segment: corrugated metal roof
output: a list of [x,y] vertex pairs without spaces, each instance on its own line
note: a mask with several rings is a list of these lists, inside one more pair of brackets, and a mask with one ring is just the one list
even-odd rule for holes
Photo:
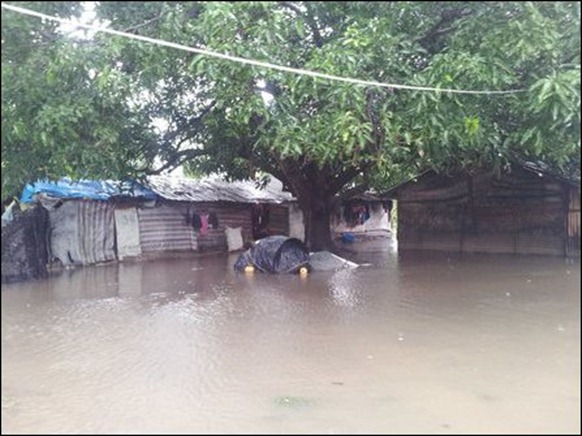
[[145,185],[165,200],[199,202],[212,202],[219,201],[245,203],[263,202],[268,203],[279,203],[295,201],[291,193],[283,191],[282,184],[279,180],[272,178],[270,183],[263,189],[258,189],[253,181],[244,181],[228,182],[216,179],[192,179],[184,177],[161,175],[157,176],[149,176]]
[[391,197],[384,193],[380,193],[373,191],[368,191],[351,197],[347,200],[358,200],[372,202],[376,202],[389,200],[392,198]]
[[[538,174],[539,175],[547,175],[562,183],[565,183],[576,187],[580,187],[580,169],[578,168],[571,174],[566,174],[542,162],[534,162],[517,159],[513,164],[524,169]],[[385,192],[384,195],[391,196],[397,196],[398,190],[402,187],[411,183],[416,183],[418,179],[425,176],[427,174],[439,174],[433,170],[427,170],[392,187]],[[459,170],[455,175],[465,174],[465,171]],[[448,178],[450,175],[442,175]]]

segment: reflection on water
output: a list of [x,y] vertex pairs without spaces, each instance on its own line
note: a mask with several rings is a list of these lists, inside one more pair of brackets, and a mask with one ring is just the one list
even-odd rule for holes
[[44,281],[2,285],[2,433],[511,433],[580,433],[580,262],[548,257],[460,256],[437,253],[398,253],[377,240],[349,259],[372,266],[334,272],[314,272],[307,277],[236,273],[232,268],[237,255],[124,264],[69,270]]

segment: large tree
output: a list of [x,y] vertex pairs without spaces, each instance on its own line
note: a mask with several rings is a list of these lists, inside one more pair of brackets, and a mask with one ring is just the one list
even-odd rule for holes
[[[580,5],[575,2],[103,2],[96,5],[97,19],[114,29],[197,48],[299,69],[362,80],[442,89],[508,91],[513,93],[469,94],[359,85],[259,67],[103,33],[81,40],[61,34],[53,23],[2,10],[2,131],[3,199],[10,189],[31,177],[72,175],[77,177],[134,176],[156,173],[180,165],[192,174],[219,172],[230,178],[254,178],[266,173],[278,177],[297,198],[306,218],[307,240],[313,249],[330,247],[329,215],[336,199],[373,186],[385,186],[399,177],[431,167],[441,171],[487,165],[501,167],[514,158],[542,160],[563,171],[579,171],[580,135]],[[79,13],[78,3],[34,2],[17,4],[65,16]]]

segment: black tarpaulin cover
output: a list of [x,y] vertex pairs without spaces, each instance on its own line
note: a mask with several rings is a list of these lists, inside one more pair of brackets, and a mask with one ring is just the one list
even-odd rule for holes
[[270,236],[258,240],[252,248],[242,253],[236,262],[234,268],[239,271],[243,271],[245,267],[251,265],[263,272],[278,273],[295,273],[303,266],[307,265],[309,261],[309,254],[305,246],[301,240],[285,236]]

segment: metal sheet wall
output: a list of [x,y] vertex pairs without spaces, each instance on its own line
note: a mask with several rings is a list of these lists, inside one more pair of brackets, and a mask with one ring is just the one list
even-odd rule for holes
[[251,227],[251,204],[226,202],[219,202],[217,203],[191,203],[191,209],[194,213],[201,214],[209,214],[213,212],[216,214],[218,222],[217,229],[210,226],[206,234],[197,233],[196,235],[199,251],[228,251],[225,231],[226,227],[234,228],[241,227],[242,236],[244,241],[250,240],[252,236]]
[[[191,203],[179,202],[167,202],[154,208],[139,210],[141,247],[144,253],[149,253],[167,251],[227,251],[225,230],[227,226],[232,228],[241,227],[243,238],[248,241],[251,237],[251,204],[220,202],[195,202]],[[185,222],[187,213],[201,216],[215,213],[218,221],[218,227],[208,226],[206,233],[194,229],[192,225]]]
[[106,201],[83,200],[66,201],[59,207],[49,211],[51,256],[58,259],[65,265],[78,264],[87,265],[116,259],[115,247],[114,218],[114,206]]
[[269,217],[269,222],[268,226],[272,234],[283,235],[289,235],[289,209],[287,206],[270,204],[268,207],[270,212]]
[[196,236],[191,226],[186,223],[187,204],[178,204],[170,206],[164,204],[151,208],[138,209],[138,213],[141,249],[143,253],[161,252],[168,251],[191,251],[197,249]]

